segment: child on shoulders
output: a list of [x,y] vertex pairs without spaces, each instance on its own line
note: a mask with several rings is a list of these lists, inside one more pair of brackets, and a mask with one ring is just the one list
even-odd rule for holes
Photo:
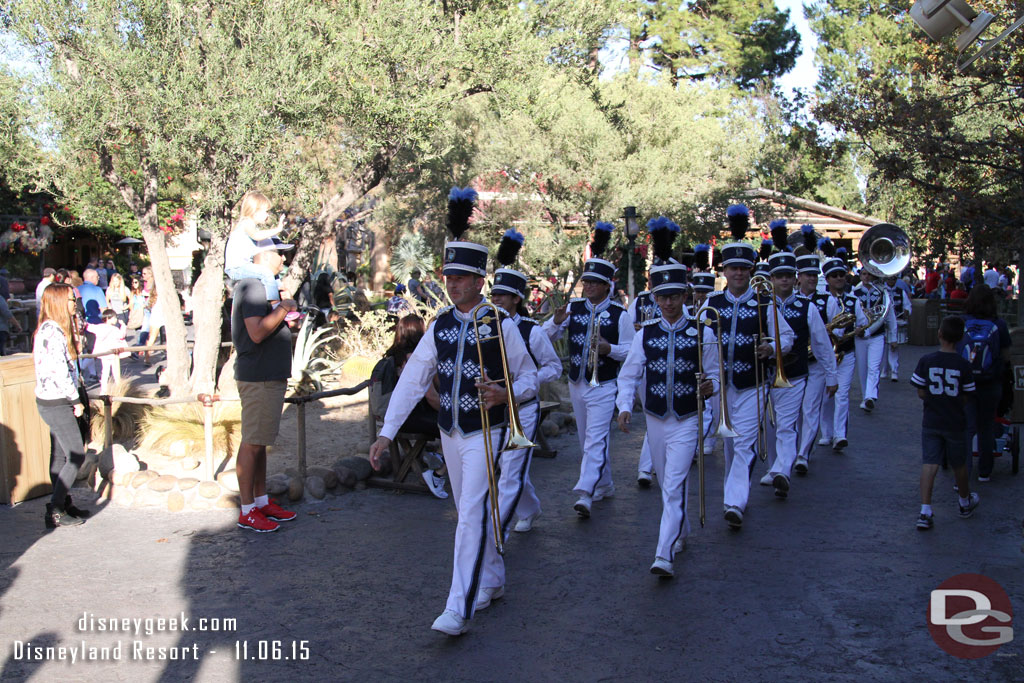
[[238,220],[228,239],[225,255],[225,274],[234,281],[249,278],[257,278],[264,284],[269,301],[280,301],[280,295],[277,280],[267,271],[253,264],[253,255],[257,252],[257,243],[271,238],[282,232],[285,224],[285,215],[281,214],[276,228],[261,228],[268,220],[271,203],[267,197],[260,192],[249,191],[240,200]]

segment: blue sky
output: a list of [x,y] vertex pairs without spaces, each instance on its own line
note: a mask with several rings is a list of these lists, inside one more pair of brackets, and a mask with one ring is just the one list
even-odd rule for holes
[[800,34],[802,52],[796,63],[795,68],[780,79],[780,86],[786,91],[791,93],[795,88],[812,88],[817,80],[817,70],[814,64],[814,52],[817,45],[817,40],[804,17],[803,10],[803,0],[775,0],[775,4],[781,9],[790,9],[790,20],[796,27]]

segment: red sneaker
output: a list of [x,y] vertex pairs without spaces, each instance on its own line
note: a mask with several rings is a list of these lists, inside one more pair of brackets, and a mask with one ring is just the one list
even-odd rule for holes
[[286,510],[281,507],[274,501],[270,500],[268,504],[258,509],[268,520],[274,520],[279,522],[284,521],[290,521],[296,518],[297,514],[295,512]]
[[271,521],[257,508],[253,508],[247,515],[240,513],[239,518],[237,523],[239,527],[263,533],[276,531],[280,525],[273,521]]

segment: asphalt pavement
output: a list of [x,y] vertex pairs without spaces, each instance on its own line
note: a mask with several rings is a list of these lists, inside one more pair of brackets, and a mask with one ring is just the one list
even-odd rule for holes
[[[705,529],[696,524],[687,548],[675,562],[676,578],[662,581],[650,574],[661,511],[658,489],[638,490],[634,480],[643,422],[629,435],[614,431],[611,448],[617,496],[595,504],[592,518],[583,522],[571,509],[579,454],[575,433],[556,438],[557,459],[535,461],[532,476],[545,510],[531,533],[513,535],[507,546],[507,595],[476,616],[467,635],[454,639],[429,630],[433,620],[443,609],[449,585],[456,514],[450,500],[369,489],[298,506],[299,518],[275,534],[259,535],[237,529],[233,512],[173,513],[106,506],[83,526],[43,533],[43,499],[0,510],[0,680],[128,681],[359,680],[550,681],[653,680],[1024,680],[1024,634],[981,660],[949,656],[931,639],[926,621],[930,592],[951,576],[971,571],[995,579],[1020,607],[1024,589],[1020,502],[1024,475],[1011,476],[1008,456],[999,458],[992,481],[976,485],[982,501],[972,519],[959,520],[950,471],[939,472],[934,499],[935,528],[917,531],[921,403],[907,380],[918,357],[931,349],[905,347],[901,383],[883,382],[878,408],[869,416],[856,409],[860,393],[855,383],[848,449],[842,455],[816,448],[807,477],[795,477],[787,501],[757,484],[764,466],[756,467],[744,528],[732,532],[721,517],[722,458],[720,452],[707,461],[708,520]],[[696,516],[696,486],[688,510]],[[112,659],[81,662],[82,655]]]

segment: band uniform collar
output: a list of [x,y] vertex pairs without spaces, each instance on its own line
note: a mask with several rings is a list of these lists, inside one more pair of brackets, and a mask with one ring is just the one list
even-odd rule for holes
[[726,296],[726,300],[732,303],[742,303],[744,302],[753,296],[753,289],[748,286],[748,289],[743,294],[738,297],[734,296],[727,287],[724,291]]

